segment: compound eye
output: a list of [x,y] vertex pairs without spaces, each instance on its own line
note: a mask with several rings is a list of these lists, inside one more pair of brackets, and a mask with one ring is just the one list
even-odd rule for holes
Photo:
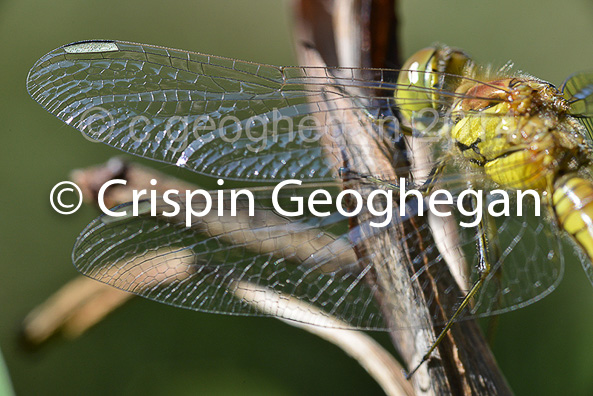
[[396,103],[404,119],[403,121],[411,125],[415,113],[423,112],[427,110],[439,110],[442,106],[439,91],[455,89],[455,75],[461,75],[471,58],[462,51],[444,46],[435,46],[423,49],[417,52],[405,62],[397,80],[397,89],[394,95]]
[[421,88],[432,88],[435,83],[435,77],[434,72],[438,72],[437,48],[430,47],[421,50],[412,55],[404,64],[401,72],[398,77],[398,84]]

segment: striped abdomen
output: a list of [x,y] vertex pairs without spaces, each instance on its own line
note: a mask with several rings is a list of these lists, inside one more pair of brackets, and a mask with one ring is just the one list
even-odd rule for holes
[[560,227],[570,234],[573,239],[581,246],[586,254],[593,260],[593,182],[575,175],[568,175],[561,178],[556,182],[554,187],[553,202],[554,211],[557,217]]

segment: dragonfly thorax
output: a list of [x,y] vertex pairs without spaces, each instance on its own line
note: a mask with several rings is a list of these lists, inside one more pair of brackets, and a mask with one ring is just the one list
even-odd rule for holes
[[556,178],[589,161],[591,149],[585,141],[577,123],[568,115],[569,105],[553,85],[541,81],[517,78],[506,78],[498,80],[477,83],[465,89],[464,96],[454,104],[452,112],[453,126],[451,136],[463,156],[472,164],[482,167],[491,180],[505,188],[520,189],[534,189],[540,192],[550,191]]

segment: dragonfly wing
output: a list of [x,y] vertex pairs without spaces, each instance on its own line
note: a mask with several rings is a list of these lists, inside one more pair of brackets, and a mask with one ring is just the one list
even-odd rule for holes
[[[108,41],[76,43],[57,49],[39,60],[29,74],[28,89],[33,98],[56,116],[90,136],[129,153],[181,166],[202,174],[246,181],[268,181],[279,179],[325,180],[335,178],[338,167],[354,167],[353,171],[379,176],[380,169],[364,170],[365,158],[381,156],[381,168],[389,169],[391,181],[396,174],[422,170],[398,167],[407,160],[394,157],[384,139],[393,139],[397,133],[395,119],[392,130],[380,125],[386,110],[392,107],[395,89],[418,89],[398,86],[385,79],[386,70],[375,69],[282,68],[145,45]],[[406,324],[384,324],[373,296],[392,293],[389,266],[405,265],[413,280],[422,281],[424,273],[436,280],[448,272],[437,242],[426,240],[422,249],[412,242],[419,231],[410,221],[412,214],[379,231],[368,226],[369,218],[363,218],[348,231],[347,220],[302,219],[293,224],[272,222],[268,216],[258,227],[258,232],[249,239],[255,225],[246,221],[229,231],[221,219],[211,221],[220,231],[204,234],[202,225],[183,228],[181,221],[174,222],[140,216],[111,222],[105,217],[95,220],[79,238],[72,256],[76,265],[84,273],[108,283],[160,301],[193,309],[234,314],[251,314],[257,311],[249,301],[236,302],[238,284],[271,289],[279,296],[289,296],[324,309],[326,314],[349,323],[346,327],[378,329]],[[477,301],[472,315],[490,315],[519,307],[548,293],[560,276],[562,265],[557,245],[539,249],[534,256],[542,262],[521,256],[518,249],[507,250],[494,265],[495,269],[512,264],[525,267],[502,278],[494,289],[494,274]],[[388,232],[390,243],[401,244],[402,257],[396,262],[377,261],[372,252],[352,254],[378,232]],[[460,236],[456,249],[465,250],[470,268],[477,267],[475,230]],[[511,245],[530,235],[540,238],[543,232],[527,227],[520,238],[502,225],[499,234],[511,233]],[[444,178],[443,187],[458,187],[468,172]],[[443,106],[456,94],[439,91],[435,97],[443,98]],[[428,282],[424,288],[427,300],[436,300]],[[369,275],[384,277],[378,282],[368,282]],[[305,322],[318,323],[321,315],[314,315]],[[308,232],[294,232],[298,225],[309,227]],[[455,305],[442,307],[449,316],[455,309]],[[336,266],[336,257],[351,257]],[[382,312],[394,308],[382,302]],[[308,254],[294,253],[308,246]],[[427,173],[434,163],[422,165]],[[543,281],[531,273],[541,272]]]
[[[173,218],[146,216],[131,216],[120,219],[102,216],[90,223],[77,240],[73,253],[74,264],[85,275],[156,301],[193,310],[238,315],[272,316],[329,327],[372,329],[386,329],[374,296],[379,287],[366,279],[371,266],[355,255],[347,230],[347,219],[337,214],[324,218],[306,216],[296,220],[283,217],[260,205],[252,217],[247,215],[247,208],[239,202],[237,217],[230,216],[229,205],[225,204],[225,216],[218,216],[216,204],[211,215],[193,221],[190,227],[185,226],[185,211]],[[132,204],[125,204],[117,210],[132,210]],[[198,210],[199,204],[194,203],[191,208]],[[341,238],[329,231],[341,232]],[[182,207],[184,200],[179,196],[178,201]],[[292,300],[299,303],[287,304]]]
[[[541,299],[553,291],[561,281],[564,271],[564,256],[559,231],[551,220],[535,214],[533,204],[525,204],[522,216],[513,215],[509,216],[491,217],[493,228],[487,236],[492,269],[483,286],[474,299],[472,308],[465,313],[464,317],[481,317],[500,314],[524,307]],[[474,228],[460,228],[462,244],[470,269],[470,278],[466,284],[474,284],[481,275],[479,268],[483,266],[478,244],[480,233]],[[510,192],[512,204],[517,201]]]
[[[371,152],[374,145],[362,139],[347,138],[347,145],[339,139],[344,130],[359,130],[370,127],[380,131],[387,124],[386,138],[397,138],[400,132],[398,122],[391,112],[395,106],[394,94],[398,90],[420,90],[419,101],[425,105],[428,94],[435,105],[443,105],[443,112],[457,94],[409,86],[398,86],[393,80],[397,70],[311,67],[279,67],[154,46],[114,41],[91,41],[71,44],[54,50],[38,60],[29,73],[27,87],[32,97],[51,113],[90,137],[132,154],[187,168],[200,174],[246,181],[261,181],[294,178],[306,180],[328,180],[336,177],[336,170],[344,165],[344,151]],[[409,98],[397,106],[417,108],[419,103]],[[339,141],[332,146],[326,142],[335,139]]]
[[[406,266],[412,282],[418,282],[426,300],[433,301],[439,298],[430,280],[438,280],[450,273],[445,250],[461,250],[470,268],[468,277],[459,282],[464,287],[477,280],[480,257],[476,252],[477,236],[473,228],[460,228],[457,243],[447,248],[423,238],[424,247],[420,250],[414,240],[435,224],[423,225],[408,234],[398,232],[418,223],[413,203],[408,203],[406,216],[396,218],[388,227],[369,227],[369,219],[352,228],[349,220],[337,212],[322,218],[310,215],[301,216],[296,219],[280,216],[264,201],[259,200],[254,216],[248,216],[247,206],[239,206],[236,217],[230,216],[228,204],[220,217],[215,203],[208,217],[196,219],[186,228],[184,210],[175,217],[130,216],[115,220],[105,216],[95,219],[80,235],[73,252],[73,262],[82,273],[98,280],[157,301],[193,310],[240,315],[272,316],[329,327],[381,330],[406,327],[407,323],[393,322],[391,316],[399,309],[390,297],[394,292],[391,266]],[[498,314],[523,307],[544,297],[556,287],[563,273],[563,259],[561,245],[553,230],[537,218],[503,217],[497,224],[498,241],[503,248],[473,306],[459,320]],[[365,252],[361,247],[384,234],[408,252],[392,262],[373,252]],[[453,304],[441,306],[446,318],[451,316],[465,294],[456,289],[448,289],[443,293],[457,293]],[[443,324],[443,317],[434,317],[434,324]],[[204,208],[194,203],[192,208],[198,212]],[[529,251],[519,248],[518,243],[531,247]],[[130,203],[119,209],[131,209]]]
[[571,112],[576,115],[581,122],[586,128],[591,139],[593,139],[593,72],[577,72],[568,77],[562,85],[562,91],[566,99],[570,101],[571,105]]
[[[181,166],[202,174],[241,180],[262,180],[296,178],[318,180],[332,179],[337,166],[324,158],[319,141],[328,122],[339,123],[343,129],[347,121],[337,116],[325,118],[326,125],[312,125],[314,115],[327,110],[327,104],[347,96],[348,87],[377,84],[368,76],[362,79],[350,68],[331,74],[324,68],[283,68],[152,46],[120,42],[104,41],[76,43],[54,50],[39,60],[30,71],[27,84],[31,96],[50,112],[89,136],[129,153]],[[341,106],[341,112],[360,111],[370,115],[376,100],[368,96]]]

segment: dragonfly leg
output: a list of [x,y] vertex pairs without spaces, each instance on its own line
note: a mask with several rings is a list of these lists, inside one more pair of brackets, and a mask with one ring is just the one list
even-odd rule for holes
[[[479,278],[465,295],[461,303],[447,322],[428,351],[423,356],[421,360],[406,376],[409,379],[418,370],[421,365],[429,359],[431,355],[445,337],[448,332],[456,320],[469,305],[473,298],[481,288],[487,278],[490,274],[494,266],[499,260],[501,252],[494,220],[489,214],[485,212],[477,226],[479,235],[477,243],[478,253],[478,266]],[[469,204],[475,208],[475,197],[471,196]]]
[[366,181],[370,184],[381,186],[390,189],[398,191],[399,187],[398,185],[384,180],[374,176],[364,174],[345,168],[339,168],[339,174],[344,180],[353,179],[361,180]]
[[[359,179],[367,181],[372,184],[396,191],[400,191],[400,187],[398,184],[387,181],[371,175],[367,175],[344,168],[339,168],[339,175],[345,179]],[[430,195],[436,182],[442,173],[446,166],[446,160],[441,160],[432,168],[426,180],[417,190],[424,196]]]
[[[502,254],[495,221],[493,217],[486,211],[483,212],[483,221],[477,226],[479,227],[480,237],[478,241],[478,249],[480,263],[486,259],[492,269],[492,264],[498,263]],[[500,286],[502,282],[501,278],[502,274],[502,266],[497,266],[492,280],[498,283],[496,297],[497,301],[495,305],[500,306],[502,295]],[[498,316],[492,316],[488,323],[487,332],[487,338],[490,344],[493,342],[498,320]]]
[[488,273],[486,272],[480,275],[480,277],[478,281],[474,283],[474,284],[470,290],[466,295],[461,303],[453,315],[446,324],[439,334],[436,340],[422,358],[420,362],[415,366],[415,368],[406,375],[407,379],[410,379],[414,373],[418,370],[421,365],[429,359],[431,355],[440,343],[444,338],[452,326],[455,321],[466,307],[467,307],[470,301],[473,297],[480,289]]
[[446,160],[439,160],[436,164],[431,170],[426,180],[418,190],[425,196],[431,194],[435,185],[435,181],[441,176],[446,166]]

